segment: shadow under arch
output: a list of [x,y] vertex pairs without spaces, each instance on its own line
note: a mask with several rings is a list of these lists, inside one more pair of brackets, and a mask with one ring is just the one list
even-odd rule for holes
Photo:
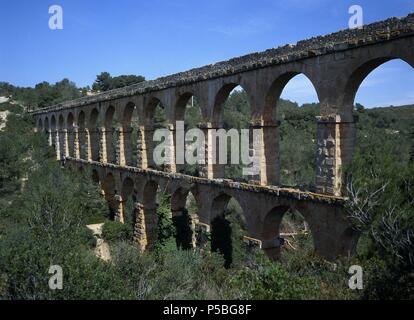
[[69,156],[71,157],[75,157],[74,150],[75,137],[74,135],[75,121],[74,116],[72,112],[69,112],[67,117],[67,121],[68,141],[68,146]]
[[237,199],[225,193],[222,193],[214,198],[211,207],[210,215],[211,231],[211,251],[222,253],[224,260],[224,266],[227,268],[231,267],[235,260],[236,255],[240,254],[241,247],[241,238],[246,232],[247,227],[245,213],[241,207]]
[[[195,247],[195,221],[197,220],[198,204],[193,192],[190,188],[180,187],[172,193],[171,198],[171,207],[173,223],[175,227],[176,231],[176,242],[177,248],[186,250]],[[194,211],[193,205],[197,208],[195,212]],[[194,203],[190,202],[194,201]]]
[[121,189],[122,205],[122,217],[121,221],[129,226],[133,229],[136,219],[136,211],[134,205],[136,198],[133,178],[127,177],[123,180]]
[[123,133],[124,157],[126,166],[133,166],[137,164],[138,147],[137,143],[139,135],[138,119],[137,110],[136,104],[130,101],[126,105],[123,112],[121,122]]
[[261,234],[262,242],[262,247],[265,252],[270,259],[275,260],[280,257],[280,248],[281,244],[280,235],[280,229],[282,220],[285,214],[290,210],[290,206],[278,206],[270,210],[265,217],[263,222],[263,226]]
[[88,122],[87,127],[88,125],[90,144],[90,149],[91,155],[89,155],[92,160],[94,161],[98,161],[100,160],[99,153],[99,140],[98,127],[99,111],[95,108],[94,107],[90,113]]
[[44,128],[43,126],[43,122],[41,118],[39,118],[37,126],[39,132],[42,132]]
[[86,140],[85,130],[86,126],[86,118],[85,111],[81,110],[78,115],[78,127],[79,133],[78,131],[79,143],[79,150],[80,158],[83,159],[87,160]]
[[64,131],[65,127],[65,122],[64,118],[62,114],[60,114],[58,120],[58,127],[59,145],[59,151],[60,159],[62,159],[66,154],[65,150],[66,146],[66,135]]
[[117,191],[116,189],[116,185],[115,178],[112,173],[108,173],[104,179],[102,183],[102,188],[104,192],[105,198],[107,200],[109,208],[110,214],[110,218],[111,220],[115,220],[116,215],[117,205],[115,197]]
[[105,113],[104,122],[105,133],[106,143],[106,155],[107,159],[106,159],[108,163],[115,163],[116,157],[116,153],[115,155],[116,149],[115,143],[116,139],[114,137],[115,133],[114,129],[115,113],[115,107],[111,104],[107,109]]

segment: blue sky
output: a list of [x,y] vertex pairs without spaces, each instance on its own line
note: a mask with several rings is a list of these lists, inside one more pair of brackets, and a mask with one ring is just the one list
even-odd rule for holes
[[[55,0],[51,1],[37,0],[0,0],[0,27],[3,32],[0,38],[0,81],[6,81],[21,86],[32,86],[41,81],[56,82],[66,77],[80,86],[90,85],[100,71],[109,71],[112,75],[129,74],[141,74],[150,79],[250,53],[347,28],[349,19],[348,8],[355,3],[364,8],[364,24],[394,16],[405,16],[414,10],[414,0],[357,0],[353,1],[339,0],[194,0],[120,0],[116,1],[92,0]],[[384,105],[414,103],[414,70],[400,60],[384,64],[367,78],[357,96],[357,100],[370,107]],[[315,101],[316,97],[311,86],[304,77],[298,76],[291,81],[282,96],[301,103]],[[48,29],[49,7],[54,4],[62,5],[64,30],[52,30]]]

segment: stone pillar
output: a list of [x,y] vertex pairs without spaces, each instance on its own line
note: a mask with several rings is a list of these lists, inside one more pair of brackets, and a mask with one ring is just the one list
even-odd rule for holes
[[147,125],[138,127],[138,139],[137,146],[138,150],[137,161],[137,167],[144,169],[150,168],[154,168],[153,153],[153,148],[154,144],[153,139],[153,134],[154,130],[151,125]]
[[[250,138],[251,148],[254,149],[254,153],[255,161],[259,163],[260,169],[260,174],[250,177],[254,182],[258,182],[262,185],[276,185],[280,184],[280,159],[279,136],[279,131],[280,121],[267,121],[259,120],[251,122],[250,127]],[[259,134],[256,141],[253,141],[253,130],[259,130]]]
[[61,152],[60,141],[60,137],[59,130],[57,130],[54,132],[55,138],[55,146],[56,156],[57,160],[61,160]]
[[153,248],[157,240],[158,218],[156,212],[156,208],[146,208],[140,203],[134,203],[134,207],[136,219],[134,230],[134,241],[137,245],[141,253],[152,248]]
[[132,131],[133,131],[132,127],[127,127],[129,128],[123,128],[123,134],[124,148],[124,152],[125,164],[129,166],[133,166],[132,159],[133,154],[132,153]]
[[[201,170],[200,175],[205,178],[209,179],[220,178],[224,177],[224,173],[225,165],[220,165],[218,160],[219,156],[217,149],[218,149],[217,141],[213,141],[214,137],[212,133],[219,129],[219,127],[209,122],[205,123],[202,123],[197,126],[203,131],[205,139],[204,151],[205,153],[205,159],[206,163],[203,165],[201,165]],[[212,163],[215,162],[215,164]]]
[[76,159],[80,159],[80,145],[79,134],[79,130],[76,126],[74,129],[73,127],[73,150],[74,156]]
[[103,163],[107,163],[108,161],[107,156],[107,152],[106,133],[106,129],[103,127],[102,127],[98,129],[99,131],[99,161]]
[[283,238],[279,237],[274,237],[276,238],[266,240],[262,240],[262,248],[265,252],[268,257],[272,260],[278,260],[280,257],[281,247],[285,244],[285,240]]
[[356,135],[355,121],[349,122],[341,121],[341,115],[330,115],[326,116],[321,116],[317,117],[317,144],[316,167],[316,192],[332,195],[341,196],[343,169],[352,159],[355,143],[355,133]]
[[90,130],[87,128],[85,128],[84,131],[84,141],[85,157],[87,161],[92,161],[92,145],[91,143],[92,139]]
[[65,157],[69,157],[70,156],[69,151],[69,141],[68,130],[66,129],[62,129],[63,143],[63,154]]
[[114,144],[117,145],[116,142],[115,140],[114,142],[114,134],[115,130],[111,127],[112,128],[106,128],[105,126],[104,136],[105,134],[106,146],[106,162],[109,163],[115,163],[115,161],[114,156],[116,159],[116,150],[114,150]]
[[145,169],[148,167],[147,163],[146,148],[144,138],[145,140],[145,131],[143,127],[138,127],[137,130],[137,150],[135,151],[137,154],[137,161],[136,165],[138,168]]
[[117,138],[116,145],[116,164],[121,166],[125,166],[126,164],[125,153],[125,149],[124,133],[123,128],[116,128]]
[[175,137],[175,128],[174,124],[168,124],[167,128],[169,133],[169,136],[166,142],[168,144],[166,152],[167,162],[165,165],[165,171],[169,172],[174,173],[177,171],[176,161],[175,150],[175,145],[174,141]]
[[53,137],[51,129],[48,133],[48,142],[49,146],[53,146]]
[[120,221],[118,222],[124,223],[124,202],[122,196],[121,196],[117,194],[114,196],[115,206],[116,204],[115,213],[115,221]]

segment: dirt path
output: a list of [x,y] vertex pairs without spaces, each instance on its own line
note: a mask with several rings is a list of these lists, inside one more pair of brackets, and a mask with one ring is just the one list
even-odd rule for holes
[[99,224],[95,224],[89,225],[86,226],[92,231],[94,235],[97,240],[96,248],[95,249],[95,253],[97,257],[105,261],[109,261],[111,259],[109,246],[107,242],[106,243],[102,237],[102,229],[103,223]]

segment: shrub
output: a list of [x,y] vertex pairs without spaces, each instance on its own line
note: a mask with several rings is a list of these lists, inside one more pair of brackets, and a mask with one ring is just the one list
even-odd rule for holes
[[132,232],[131,228],[127,225],[117,221],[106,221],[103,226],[102,229],[102,236],[105,240],[109,242],[122,241],[126,241],[130,239]]

